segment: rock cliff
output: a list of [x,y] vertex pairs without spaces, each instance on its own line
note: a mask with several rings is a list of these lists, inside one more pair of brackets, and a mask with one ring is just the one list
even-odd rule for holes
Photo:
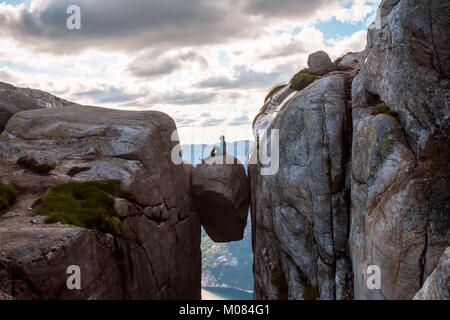
[[[405,0],[387,1],[381,3],[377,22],[368,29],[368,42],[361,71],[353,82],[352,95],[353,102],[352,197],[352,214],[350,244],[355,278],[355,299],[411,299],[434,269],[450,240],[449,222],[450,218],[450,140],[450,90],[449,73],[450,2],[437,0],[423,1]],[[381,290],[369,290],[366,285],[366,270],[369,265],[379,265],[381,273]],[[384,103],[392,112],[374,115],[375,105]]]
[[[70,106],[71,107],[34,110],[22,112],[13,116],[0,137],[1,182],[13,184],[19,191],[19,202],[0,218],[0,291],[17,299],[200,299],[201,267],[200,236],[200,223],[191,195],[190,176],[185,166],[172,164],[171,153],[176,143],[171,141],[172,134],[176,129],[174,121],[160,112],[132,112],[108,110],[92,107]],[[40,224],[44,217],[34,215],[35,201],[51,187],[60,182],[117,179],[121,181],[121,193],[123,198],[114,200],[120,223],[120,233],[114,236],[94,230],[59,224]],[[15,165],[15,161],[24,156],[32,157],[40,163],[51,164],[54,169],[49,176],[39,176]],[[68,290],[66,268],[70,265],[77,265],[81,268],[82,290]]]
[[[308,60],[309,72],[320,76],[306,88],[296,91],[287,86],[277,92],[264,105],[253,124],[255,139],[261,140],[251,153],[249,168],[253,235],[255,291],[256,299],[412,299],[436,267],[440,258],[450,241],[450,181],[449,116],[450,92],[449,69],[450,5],[448,1],[384,0],[380,5],[376,22],[369,28],[367,49],[361,53],[350,53],[335,62],[338,72],[329,64],[330,60],[323,52],[312,54]],[[275,128],[279,131],[279,171],[272,175],[263,175],[261,170],[265,165],[260,153]],[[381,283],[377,290],[367,286],[369,266],[379,266]]]
[[352,73],[336,72],[318,80],[302,91],[297,91],[287,88],[279,92],[264,106],[254,123],[255,133],[265,129],[268,136],[274,130],[279,130],[279,171],[273,175],[261,175],[262,163],[249,165],[249,174],[251,183],[253,240],[254,251],[255,299],[275,299],[279,298],[300,299],[351,299],[352,277],[347,243],[349,222],[349,184],[346,176],[349,169],[349,138],[351,134],[346,93]]

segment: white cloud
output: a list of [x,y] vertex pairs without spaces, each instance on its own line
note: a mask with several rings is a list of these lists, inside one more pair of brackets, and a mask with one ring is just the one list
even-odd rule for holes
[[[379,0],[287,0],[282,3],[266,0],[177,1],[173,0],[130,1],[112,0],[33,0],[30,8],[0,4],[0,80],[23,86],[34,87],[82,104],[138,110],[153,108],[167,113],[173,117],[183,132],[197,132],[195,128],[205,128],[204,139],[217,139],[217,132],[221,131],[228,137],[251,137],[251,122],[261,106],[268,90],[275,84],[288,82],[291,76],[306,65],[308,54],[318,50],[326,50],[333,59],[349,51],[361,51],[365,46],[366,31],[362,30],[346,37],[326,40],[322,32],[313,25],[319,21],[328,21],[333,17],[340,21],[353,23],[367,20]],[[69,3],[82,5],[82,33],[70,32],[65,29],[65,6]]]

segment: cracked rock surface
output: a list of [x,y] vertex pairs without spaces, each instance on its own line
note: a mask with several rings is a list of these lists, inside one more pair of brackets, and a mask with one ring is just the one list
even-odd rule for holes
[[[353,82],[353,124],[354,128],[352,158],[352,214],[350,244],[355,286],[355,299],[412,299],[435,268],[441,256],[450,243],[450,139],[450,93],[449,70],[450,5],[449,1],[431,0],[424,1],[412,0],[384,0],[380,6],[379,21],[370,27],[368,33],[368,43],[361,70]],[[379,265],[381,272],[381,290],[369,290],[366,285],[367,276],[366,271],[369,265]],[[399,113],[397,118],[387,115],[371,115],[373,106],[383,101],[390,109]]]
[[[255,297],[261,299],[349,299],[412,299],[423,285],[421,297],[434,296],[447,297],[441,293],[449,290],[445,254],[438,268],[439,259],[450,244],[450,120],[450,2],[441,0],[383,0],[380,5],[376,22],[369,27],[367,48],[364,52],[345,56],[338,66],[338,72],[321,71],[324,75],[299,93],[283,88],[266,103],[254,121],[255,138],[264,137],[259,129],[280,129],[280,161],[278,174],[266,176],[261,174],[262,162],[249,166],[254,253]],[[381,272],[381,289],[369,290],[367,267],[376,265]],[[375,107],[384,103],[388,111],[375,114]],[[257,150],[255,146],[249,159],[256,159]],[[314,65],[310,64],[310,72],[314,72]]]
[[[266,128],[269,135],[272,129],[279,129],[279,171],[273,175],[262,175],[260,170],[264,167],[261,163],[249,165],[249,175],[251,183],[251,203],[254,259],[255,299],[350,299],[352,285],[350,263],[347,246],[349,215],[349,185],[345,182],[349,159],[347,139],[350,136],[346,92],[349,74],[337,71],[317,81],[302,91],[293,92],[287,89],[274,96],[263,108],[254,123],[254,133]],[[256,145],[251,158],[256,151]]]

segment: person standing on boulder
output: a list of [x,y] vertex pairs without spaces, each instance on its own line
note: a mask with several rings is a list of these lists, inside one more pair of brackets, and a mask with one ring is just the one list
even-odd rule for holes
[[220,139],[220,150],[219,150],[222,155],[226,155],[226,145],[225,136],[222,135],[219,139]]

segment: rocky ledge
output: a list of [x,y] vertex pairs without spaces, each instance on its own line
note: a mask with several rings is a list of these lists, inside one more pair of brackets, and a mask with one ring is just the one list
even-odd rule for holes
[[[171,159],[171,152],[177,143],[171,141],[172,134],[176,129],[175,123],[167,115],[156,112],[132,112],[109,110],[93,107],[72,106],[63,108],[41,109],[22,112],[13,116],[0,137],[1,182],[13,184],[19,192],[18,203],[0,217],[0,291],[16,299],[200,299],[201,254],[200,249],[200,222],[191,196],[189,171],[182,165],[174,165]],[[116,179],[120,181],[120,197],[115,199],[115,205],[121,230],[114,234],[58,223],[49,224],[41,223],[46,217],[35,215],[36,200],[44,195],[51,187],[64,182],[98,181],[96,180]],[[37,163],[47,164],[52,170],[48,176],[38,175],[16,165],[16,161],[23,156],[35,159]],[[66,270],[71,264],[81,268],[81,290],[69,290],[66,284],[68,276]]]

